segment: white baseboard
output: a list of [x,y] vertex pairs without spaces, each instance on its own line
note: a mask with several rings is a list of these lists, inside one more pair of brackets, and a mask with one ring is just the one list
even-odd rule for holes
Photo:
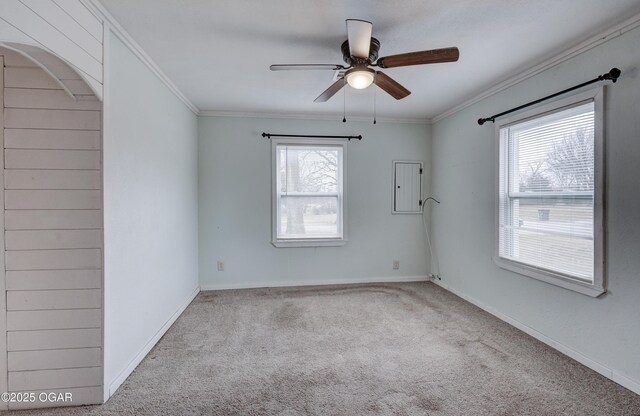
[[314,286],[321,285],[335,285],[348,284],[371,283],[413,282],[418,281],[428,281],[428,275],[420,276],[402,276],[382,277],[360,278],[328,279],[306,280],[291,280],[267,282],[263,281],[233,284],[201,284],[201,290],[208,291],[236,289],[263,288],[276,287]]
[[613,381],[637,394],[640,394],[640,382],[637,381],[620,374],[604,365],[597,362],[575,350],[547,336],[519,321],[506,315],[483,303],[457,290],[452,288],[441,281],[433,279],[432,282],[437,285],[487,312],[544,343],[567,356],[573,359]]
[[108,397],[105,397],[105,402],[111,397],[126,379],[131,374],[144,358],[182,313],[198,294],[202,290],[198,286],[196,289],[176,311],[172,315],[136,355],[127,366],[115,379],[109,386]]

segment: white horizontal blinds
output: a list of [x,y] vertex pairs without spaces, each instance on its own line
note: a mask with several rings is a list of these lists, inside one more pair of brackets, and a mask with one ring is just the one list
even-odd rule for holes
[[595,122],[594,103],[590,101],[503,128],[500,133],[501,141],[499,235],[499,256],[535,267],[559,273],[571,278],[593,282],[594,264],[594,127]]
[[301,239],[342,238],[342,158],[343,150],[341,146],[302,145],[277,145],[278,220],[277,239]]

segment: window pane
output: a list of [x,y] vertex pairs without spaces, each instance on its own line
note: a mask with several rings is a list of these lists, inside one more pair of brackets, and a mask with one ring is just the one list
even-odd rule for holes
[[524,198],[512,202],[513,226],[508,227],[509,237],[509,245],[503,254],[508,258],[533,266],[570,275],[581,279],[592,280],[594,263],[593,258],[594,249],[593,240],[593,200],[589,199],[559,198],[542,198],[528,199]]
[[594,191],[594,112],[593,103],[580,106],[562,111],[527,122],[510,129],[509,146],[512,150],[512,191],[527,192],[571,191]]
[[288,238],[292,239],[307,238],[339,238],[341,235],[338,218],[338,197],[333,197],[280,196],[280,205],[279,238]]
[[343,146],[295,144],[277,145],[276,153],[277,161],[277,196],[278,202],[276,239],[305,239],[342,238],[342,180]]
[[519,123],[501,130],[499,233],[499,255],[518,262],[592,282],[594,273],[594,187],[595,181],[594,158],[594,103],[590,102]]
[[279,187],[281,192],[308,192],[321,193],[325,192],[334,193],[338,192],[338,168],[340,148],[336,148],[301,146],[281,146],[278,151],[279,165]]

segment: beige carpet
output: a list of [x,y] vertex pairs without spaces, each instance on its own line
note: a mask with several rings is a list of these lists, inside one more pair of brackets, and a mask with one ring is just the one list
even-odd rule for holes
[[[275,289],[239,290],[201,293],[106,405],[50,411],[46,414],[73,415],[468,415],[640,415],[640,396],[636,395],[431,283],[403,283]],[[43,412],[19,412],[25,416]]]

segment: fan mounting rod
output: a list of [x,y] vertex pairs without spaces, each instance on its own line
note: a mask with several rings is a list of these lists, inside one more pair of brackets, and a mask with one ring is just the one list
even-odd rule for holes
[[378,52],[380,47],[380,43],[377,39],[372,37],[371,39],[370,46],[369,55],[367,59],[358,58],[350,55],[349,41],[345,40],[341,46],[341,50],[343,55],[343,60],[350,66],[355,66],[358,64],[370,64],[376,61],[378,57]]

